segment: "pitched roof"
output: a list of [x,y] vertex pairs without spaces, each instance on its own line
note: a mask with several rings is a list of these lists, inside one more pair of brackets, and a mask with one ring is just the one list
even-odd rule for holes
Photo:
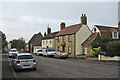
[[95,41],[95,37],[100,33],[94,33],[90,35],[82,44],[83,45],[87,45],[93,41],[94,39]]
[[77,25],[72,25],[64,28],[57,34],[55,35],[57,36],[69,34],[72,34],[77,33],[77,32],[81,27],[83,25],[79,24],[75,24]]
[[37,33],[39,34],[34,34],[32,38],[30,39],[28,43],[33,45],[34,46],[41,45],[41,41],[43,37],[41,33]]
[[44,37],[43,38],[42,40],[48,39],[52,39],[56,37],[54,36],[59,32],[56,32],[48,34]]
[[109,37],[112,38],[112,32],[114,31],[118,31],[118,28],[116,27],[105,26],[95,25],[100,31],[101,35],[105,37]]

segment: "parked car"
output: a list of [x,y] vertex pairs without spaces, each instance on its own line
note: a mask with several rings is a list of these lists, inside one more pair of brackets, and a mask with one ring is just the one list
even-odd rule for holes
[[45,49],[47,50],[47,57],[54,57],[55,53],[56,53],[54,49],[50,48]]
[[17,49],[13,48],[14,49],[10,49],[8,56],[11,58],[14,54],[18,53]]
[[62,51],[58,52],[57,51],[55,55],[54,56],[54,57],[59,59],[62,58],[68,58],[68,54],[66,52]]
[[44,48],[42,52],[43,56],[47,56],[47,50]]
[[40,50],[37,50],[36,54],[37,56],[42,55],[43,55],[43,49],[38,49]]
[[28,53],[17,53],[19,54],[15,54],[11,59],[11,64],[15,71],[18,71],[22,69],[31,69],[36,70],[36,61],[33,57],[32,54]]

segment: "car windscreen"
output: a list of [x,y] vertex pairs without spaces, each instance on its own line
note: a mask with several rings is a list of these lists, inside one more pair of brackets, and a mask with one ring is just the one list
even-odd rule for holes
[[60,53],[66,53],[64,51],[60,51]]
[[48,49],[49,52],[52,52],[56,50]]
[[32,55],[20,55],[22,56],[18,56],[18,59],[33,59]]
[[10,52],[17,52],[17,50],[10,50]]
[[42,50],[38,50],[38,52],[42,52]]

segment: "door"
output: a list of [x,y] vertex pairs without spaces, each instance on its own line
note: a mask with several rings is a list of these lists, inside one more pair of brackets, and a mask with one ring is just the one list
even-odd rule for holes
[[87,54],[87,46],[84,46],[84,54]]
[[63,46],[63,51],[65,51],[65,46]]

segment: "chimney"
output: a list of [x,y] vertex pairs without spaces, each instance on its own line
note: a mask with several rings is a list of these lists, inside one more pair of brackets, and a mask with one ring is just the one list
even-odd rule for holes
[[64,27],[65,29],[65,23],[63,22],[62,21],[60,25],[61,31]]
[[83,15],[82,13],[81,20],[81,24],[87,25],[87,19],[86,14]]
[[46,31],[44,34],[44,38],[46,35]]
[[51,29],[52,28],[48,27],[47,32],[47,34],[50,34],[51,33]]
[[118,27],[118,31],[120,34],[120,22],[119,20]]

